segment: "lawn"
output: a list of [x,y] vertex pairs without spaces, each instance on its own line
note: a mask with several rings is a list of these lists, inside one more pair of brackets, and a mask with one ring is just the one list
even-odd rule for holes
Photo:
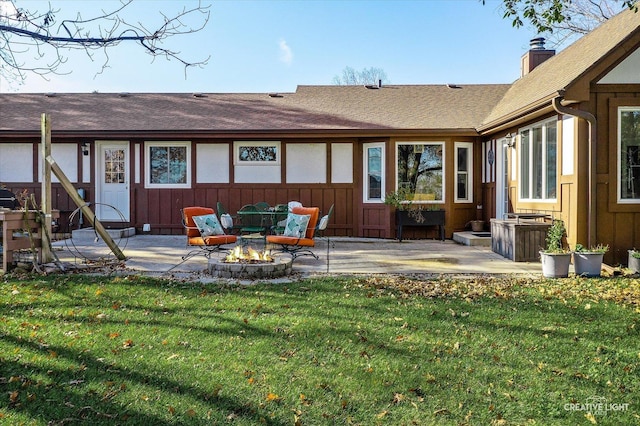
[[329,425],[337,424],[384,425],[640,424],[640,282],[632,278],[540,280],[479,278],[420,280],[403,277],[327,277],[291,283],[236,286],[181,282],[137,277],[92,277],[71,275],[23,278],[0,277],[0,423],[35,425],[210,425],[214,424]]

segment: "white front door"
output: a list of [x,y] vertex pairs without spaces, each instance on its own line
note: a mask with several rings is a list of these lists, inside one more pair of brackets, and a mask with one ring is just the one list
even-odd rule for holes
[[129,189],[130,176],[129,169],[129,141],[97,141],[96,146],[96,200],[95,213],[98,220],[105,221],[128,222],[130,214],[129,209],[130,198]]

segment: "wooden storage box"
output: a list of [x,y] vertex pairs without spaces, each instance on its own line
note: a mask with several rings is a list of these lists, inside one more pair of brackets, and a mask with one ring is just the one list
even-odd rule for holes
[[551,223],[510,219],[509,220],[491,219],[492,250],[506,258],[518,262],[539,262],[539,251],[545,247],[546,243],[546,236]]

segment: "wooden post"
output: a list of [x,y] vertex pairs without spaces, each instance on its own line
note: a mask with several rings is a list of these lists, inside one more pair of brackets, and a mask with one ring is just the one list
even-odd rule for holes
[[51,169],[48,162],[45,159],[51,155],[51,124],[49,114],[43,113],[41,117],[41,144],[42,166],[41,197],[41,204],[40,208],[43,214],[44,221],[41,225],[43,229],[41,233],[42,245],[42,263],[47,263],[53,261],[53,256],[50,249],[51,245],[50,237],[52,232],[52,220],[51,181]]
[[89,208],[86,202],[79,196],[78,192],[52,157],[49,156],[45,159],[50,166],[52,171],[59,180],[65,190],[77,206],[80,207],[84,215],[94,226],[96,231],[119,260],[125,260],[126,258],[118,246],[111,237],[100,222],[96,219],[94,213]]

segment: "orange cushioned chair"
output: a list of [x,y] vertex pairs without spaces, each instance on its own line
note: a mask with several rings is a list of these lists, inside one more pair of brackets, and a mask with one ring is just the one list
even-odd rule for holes
[[202,254],[208,259],[213,252],[220,250],[222,245],[234,243],[238,240],[236,235],[212,235],[203,237],[193,218],[197,216],[216,214],[212,208],[202,207],[186,207],[181,210],[183,223],[186,232],[187,240],[187,247],[197,247],[182,257],[183,262],[196,255]]
[[310,215],[310,217],[304,237],[297,237],[281,235],[268,235],[266,239],[267,243],[280,246],[276,251],[289,253],[295,261],[298,256],[308,255],[313,256],[316,260],[319,257],[309,249],[315,246],[314,238],[319,215],[319,207],[294,207],[291,212],[298,215]]

